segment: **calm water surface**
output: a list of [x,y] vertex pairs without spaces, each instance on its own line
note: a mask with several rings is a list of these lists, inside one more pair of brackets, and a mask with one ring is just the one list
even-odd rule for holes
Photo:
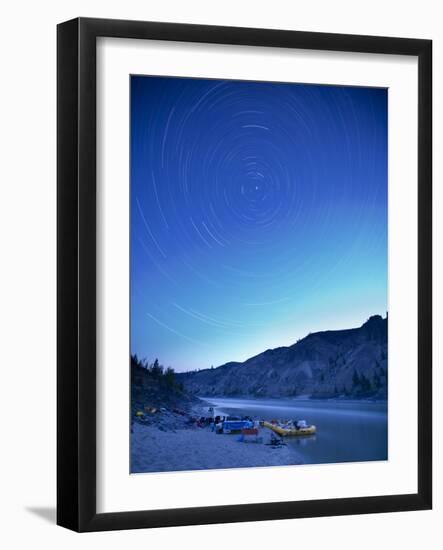
[[215,414],[228,415],[247,415],[255,419],[270,420],[304,419],[309,424],[316,424],[318,434],[311,436],[301,436],[286,438],[285,442],[300,454],[305,462],[313,464],[358,461],[386,460],[388,453],[387,403],[378,403],[350,401],[284,400],[253,400],[218,398],[203,398],[214,406]]

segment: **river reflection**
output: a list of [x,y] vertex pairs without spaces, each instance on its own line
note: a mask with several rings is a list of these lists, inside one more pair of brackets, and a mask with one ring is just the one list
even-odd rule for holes
[[292,400],[253,400],[204,397],[205,400],[213,404],[216,414],[250,416],[255,419],[266,420],[276,419],[281,420],[306,420],[308,424],[314,424],[318,427],[316,435],[291,437],[285,439],[287,446],[297,451],[302,457],[305,463],[311,464],[384,460],[388,458],[388,436],[387,403],[378,403],[359,401]]

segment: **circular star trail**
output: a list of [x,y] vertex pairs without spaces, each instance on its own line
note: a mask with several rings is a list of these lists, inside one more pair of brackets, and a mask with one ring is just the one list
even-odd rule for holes
[[317,310],[325,295],[341,293],[343,284],[357,293],[366,289],[372,277],[381,304],[385,300],[387,187],[386,126],[386,91],[377,89],[160,77],[132,77],[131,100],[131,280],[132,346],[141,354],[164,356],[177,370],[208,366],[249,353],[253,342],[269,333],[273,342],[282,324],[297,323],[298,316]]

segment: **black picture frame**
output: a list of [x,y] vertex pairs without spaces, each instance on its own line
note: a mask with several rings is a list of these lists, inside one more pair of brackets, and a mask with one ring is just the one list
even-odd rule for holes
[[[431,40],[332,34],[150,22],[79,18],[59,24],[57,34],[58,61],[57,94],[57,182],[58,189],[57,212],[57,366],[57,524],[79,532],[296,518],[430,509],[432,505],[432,183],[432,46]],[[112,513],[97,513],[96,506],[96,247],[96,41],[97,37],[108,37],[257,46],[418,56],[418,350],[418,490],[416,494],[236,505]]]

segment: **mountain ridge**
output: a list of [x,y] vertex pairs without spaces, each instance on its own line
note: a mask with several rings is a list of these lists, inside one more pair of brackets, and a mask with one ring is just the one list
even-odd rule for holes
[[312,398],[330,398],[334,397],[387,399],[387,342],[388,316],[373,315],[359,327],[339,330],[328,330],[309,334],[292,345],[268,349],[242,362],[229,362],[214,368],[177,374],[187,391],[196,396],[255,397],[294,397],[306,394]]

